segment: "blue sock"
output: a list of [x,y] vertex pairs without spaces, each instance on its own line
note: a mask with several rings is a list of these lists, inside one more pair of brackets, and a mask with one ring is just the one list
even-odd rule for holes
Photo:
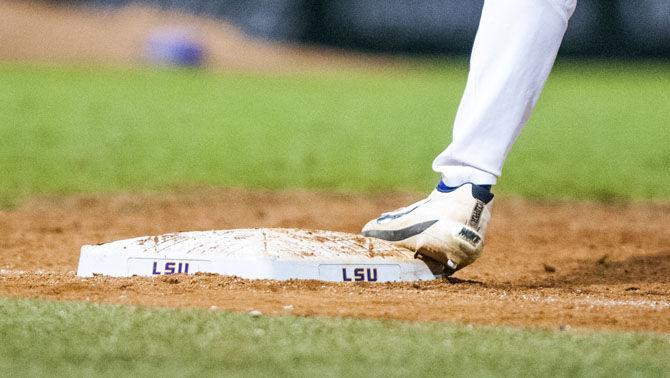
[[[461,186],[453,187],[448,186],[441,180],[440,180],[437,186],[437,190],[441,192],[447,193],[456,190],[456,189]],[[486,190],[491,191],[492,185],[484,185],[472,184]]]
[[[476,198],[481,200],[486,203],[490,202],[494,195],[491,192],[492,185],[483,185],[473,184],[472,191],[472,195]],[[447,186],[441,179],[436,188],[440,192],[444,193],[448,193],[453,191],[460,187],[453,187]]]

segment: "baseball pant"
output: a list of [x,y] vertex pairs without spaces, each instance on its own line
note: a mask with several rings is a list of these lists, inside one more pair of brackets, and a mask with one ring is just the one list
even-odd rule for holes
[[452,142],[433,162],[433,169],[442,174],[444,183],[449,186],[458,186],[467,182],[483,185],[495,184],[509,150],[527,121],[551,70],[570,18],[576,5],[576,0],[486,0],[483,9],[470,61],[470,69],[465,90],[454,122]]

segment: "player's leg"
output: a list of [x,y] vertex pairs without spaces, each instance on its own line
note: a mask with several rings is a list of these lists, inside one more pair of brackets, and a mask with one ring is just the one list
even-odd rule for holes
[[387,213],[365,225],[363,235],[389,240],[445,264],[449,273],[471,264],[480,255],[491,212],[493,196],[490,191],[490,185],[495,184],[508,151],[528,118],[537,100],[552,66],[577,0],[486,0],[472,53],[470,71],[466,87],[454,126],[452,144],[433,161],[433,168],[443,176],[438,186],[427,199],[393,212]]
[[457,186],[467,182],[490,185],[495,184],[509,150],[528,118],[537,101],[554,62],[568,22],[577,0],[486,0],[472,53],[467,84],[454,123],[452,144],[433,161],[433,170],[442,173],[444,184],[451,186]]

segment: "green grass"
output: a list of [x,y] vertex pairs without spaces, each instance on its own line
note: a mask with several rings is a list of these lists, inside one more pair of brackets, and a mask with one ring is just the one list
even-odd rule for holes
[[192,375],[335,376],[473,376],[640,376],[661,376],[670,373],[670,336],[621,333],[592,333],[588,334],[435,324],[416,324],[362,320],[322,319],[286,317],[269,318],[202,310],[181,311],[169,309],[149,310],[131,307],[23,300],[0,300],[0,368],[5,374],[27,376],[87,376],[91,375],[176,376]]
[[[380,191],[390,189],[429,190],[438,177],[430,170],[431,159],[449,143],[451,125],[466,78],[467,65],[457,63],[391,73],[337,73],[281,76],[140,69],[63,68],[0,64],[0,141],[0,203],[7,205],[34,194],[130,190],[160,190],[176,186],[211,185],[273,188],[313,188],[354,191]],[[667,129],[670,112],[670,65],[659,63],[600,63],[568,62],[558,66],[527,129],[512,152],[497,192],[542,198],[633,199],[670,199],[670,134]]]
[[[340,73],[275,76],[195,72],[46,67],[0,64],[0,208],[39,193],[158,190],[179,186],[213,185],[273,188],[311,188],[353,191],[380,191],[390,189],[429,190],[436,179],[429,162],[450,140],[450,127],[465,81],[467,66],[457,63],[393,73]],[[670,338],[666,335],[619,333],[567,333],[500,328],[333,319],[269,318],[206,311],[148,310],[129,307],[0,299],[0,371],[13,375],[276,375],[419,375],[662,376],[670,373]],[[598,199],[670,199],[670,132],[670,66],[666,63],[630,63],[566,62],[557,66],[533,118],[511,154],[497,192],[542,198]]]

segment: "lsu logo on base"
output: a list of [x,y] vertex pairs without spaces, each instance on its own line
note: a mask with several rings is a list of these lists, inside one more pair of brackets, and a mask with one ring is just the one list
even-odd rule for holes
[[190,259],[172,259],[138,258],[129,258],[127,261],[127,276],[135,275],[142,276],[153,276],[177,274],[192,274],[203,271],[208,271],[211,261]]
[[319,279],[326,281],[337,282],[379,282],[400,281],[400,266],[396,264],[319,264]]
[[357,282],[378,282],[378,272],[377,268],[350,268],[342,267],[342,279],[344,282],[348,282],[352,281]]
[[162,261],[154,261],[152,268],[152,275],[163,275],[178,274],[182,273],[187,274],[189,273],[189,262]]

